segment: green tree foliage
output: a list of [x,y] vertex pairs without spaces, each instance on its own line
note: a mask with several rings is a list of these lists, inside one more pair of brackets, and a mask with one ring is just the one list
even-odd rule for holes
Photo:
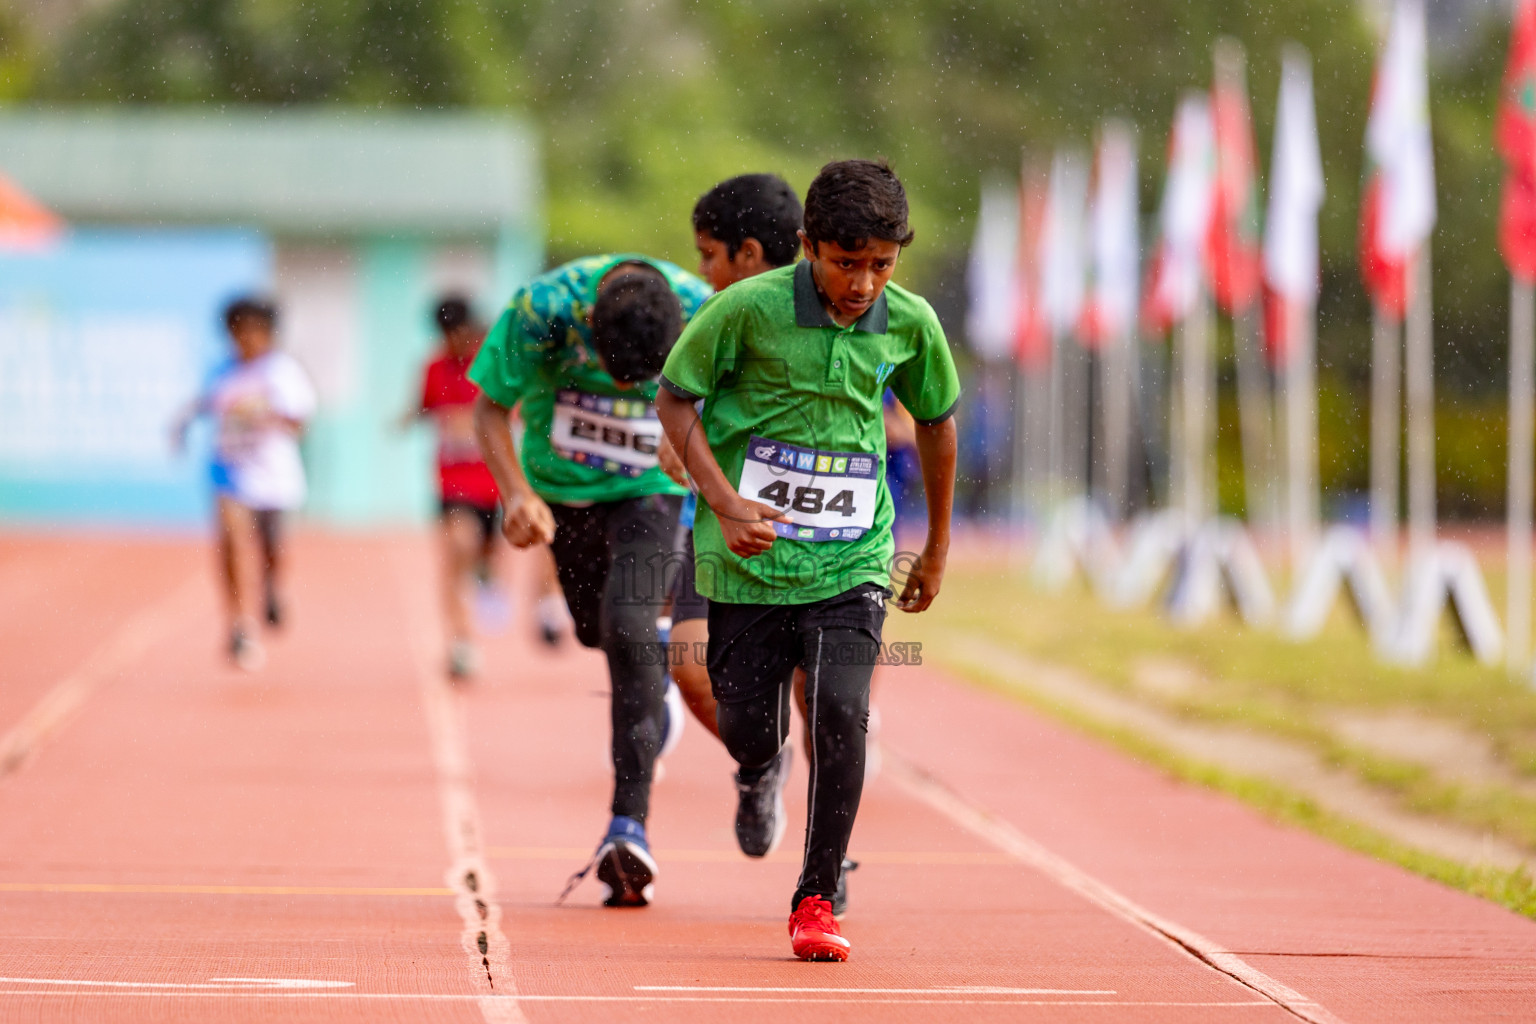
[[30,40],[23,31],[20,17],[7,6],[0,2],[0,102],[24,96],[29,94],[33,72],[33,64]]
[[[653,218],[678,220],[673,201],[707,187],[714,175],[750,166],[775,166],[802,178],[830,156],[879,153],[895,161],[922,205],[924,241],[937,250],[964,244],[981,175],[1011,172],[1024,145],[1042,151],[1062,141],[1088,147],[1099,117],[1118,112],[1143,126],[1146,205],[1154,205],[1167,129],[1178,93],[1210,80],[1210,44],[1222,33],[1247,41],[1254,53],[1255,110],[1267,125],[1281,38],[1298,37],[1317,54],[1320,86],[1330,94],[1322,118],[1334,185],[1353,178],[1358,160],[1372,47],[1353,0],[1269,0],[1239,6],[1208,0],[1175,3],[1116,0],[1022,4],[1014,0],[940,0],[910,5],[826,0],[489,0],[120,0],[81,21],[57,49],[36,92],[39,97],[117,102],[292,103],[335,102],[412,106],[507,105],[530,112],[547,128],[556,249],[577,248],[636,232],[683,249],[685,232],[654,233]],[[1352,238],[1352,186],[1331,205],[1329,253],[1348,259]],[[625,209],[633,214],[616,223],[607,215]]]

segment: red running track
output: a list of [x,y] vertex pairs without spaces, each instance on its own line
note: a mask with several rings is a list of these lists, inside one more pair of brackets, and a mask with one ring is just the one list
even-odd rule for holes
[[[602,910],[592,882],[555,908],[565,877],[584,862],[607,820],[606,711],[602,660],[589,652],[545,652],[518,628],[487,643],[487,672],[474,686],[454,691],[439,677],[433,551],[425,539],[297,536],[292,624],[254,677],[223,667],[208,554],[198,542],[15,537],[0,542],[0,1021],[613,1021],[855,1021],[1454,1022],[1536,1019],[1536,923],[1267,821],[1223,797],[1177,782],[1035,715],[919,668],[883,669],[884,771],[869,785],[854,842],[850,964],[802,964],[790,959],[784,924],[798,866],[798,826],[766,863],[734,851],[729,759],[696,725],[667,762],[653,802],[652,842],[662,867],[656,904],[642,911]],[[804,759],[791,789],[793,822],[803,822]]]

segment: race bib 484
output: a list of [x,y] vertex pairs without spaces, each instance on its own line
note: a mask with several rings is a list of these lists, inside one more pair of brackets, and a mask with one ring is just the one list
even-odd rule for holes
[[738,489],[740,495],[784,510],[793,523],[774,522],[775,532],[783,538],[814,542],[858,540],[872,527],[879,487],[880,457],[867,453],[827,451],[787,444],[755,436],[750,439]]
[[598,396],[572,390],[557,392],[549,440],[556,453],[569,460],[620,476],[637,477],[658,464],[657,450],[663,431],[652,405],[644,400]]

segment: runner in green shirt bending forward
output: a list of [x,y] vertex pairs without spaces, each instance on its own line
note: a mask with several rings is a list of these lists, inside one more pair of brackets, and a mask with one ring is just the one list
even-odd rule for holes
[[[661,428],[654,413],[655,379],[683,324],[710,293],[707,284],[670,263],[634,255],[610,255],[576,260],[536,278],[516,294],[484,343],[468,375],[482,389],[474,414],[482,452],[503,496],[503,534],[517,548],[549,542],[579,641],[607,655],[611,684],[612,755],[615,774],[612,821],[593,861],[610,906],[642,906],[650,900],[656,869],[645,834],[654,764],[665,732],[666,660],[658,643],[657,622],[675,565],[674,538],[683,489],[658,468]],[[525,426],[520,460],[508,423],[511,409],[520,406]]]
[[701,500],[695,527],[697,589],[709,599],[707,658],[722,739],[746,777],[769,770],[788,735],[792,675],[797,664],[807,670],[806,697],[813,743],[805,858],[789,921],[794,953],[805,960],[846,960],[850,947],[834,919],[831,905],[862,792],[870,680],[880,644],[893,553],[893,508],[884,478],[883,392],[888,386],[915,418],[929,522],[926,544],[910,568],[896,607],[913,613],[926,609],[939,591],[948,551],[956,449],[953,419],[960,388],[945,337],[929,304],[889,281],[902,248],[912,240],[905,189],[885,163],[846,161],[826,165],[808,190],[801,236],[805,261],[734,284],[708,301],[684,331],[664,365],[656,408],[669,439],[698,485]]

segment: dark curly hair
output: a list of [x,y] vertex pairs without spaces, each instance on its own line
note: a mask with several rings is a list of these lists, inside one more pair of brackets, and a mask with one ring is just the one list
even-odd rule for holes
[[434,317],[439,330],[446,334],[473,321],[473,312],[469,301],[461,295],[452,294],[441,297],[436,307]]
[[682,327],[681,303],[664,276],[652,266],[636,264],[639,272],[628,273],[602,286],[592,311],[592,336],[597,353],[606,371],[619,383],[635,383],[657,377]]
[[261,297],[247,295],[239,297],[228,303],[223,310],[223,320],[227,329],[232,331],[239,322],[246,319],[261,321],[269,330],[275,327],[277,316],[277,308],[271,300]]
[[803,212],[798,196],[785,180],[774,174],[761,173],[736,176],[717,184],[697,201],[692,214],[693,228],[726,245],[728,256],[734,258],[746,239],[755,238],[762,246],[765,259],[774,266],[783,266],[793,262],[799,247],[798,232],[802,224]]
[[904,247],[912,242],[914,234],[908,223],[909,208],[905,190],[887,161],[849,160],[828,163],[820,171],[807,192],[804,214],[804,230],[811,243],[831,242],[845,249],[858,249],[872,239],[894,242]]

